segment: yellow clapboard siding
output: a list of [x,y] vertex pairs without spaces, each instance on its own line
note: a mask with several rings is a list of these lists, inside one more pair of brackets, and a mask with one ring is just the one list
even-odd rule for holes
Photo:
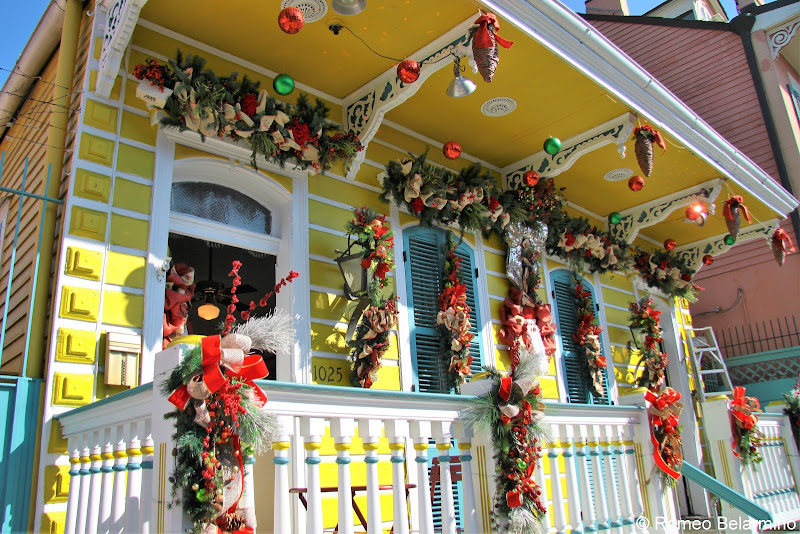
[[626,328],[622,328],[614,326],[608,325],[603,325],[607,330],[610,342],[614,343],[625,344],[631,340],[630,331]]
[[490,251],[486,251],[484,255],[486,267],[487,270],[502,273],[504,273],[506,268],[506,262],[505,257]]
[[357,305],[357,301],[350,301],[342,296],[315,291],[310,291],[311,316],[318,319],[347,322]]
[[511,287],[510,283],[507,278],[502,278],[492,275],[487,275],[486,280],[488,287],[489,294],[500,297],[504,297],[508,295],[509,289]]
[[309,229],[309,253],[335,259],[338,255],[335,250],[345,251],[347,247],[347,238],[339,236],[313,229]]
[[622,325],[627,325],[629,322],[629,312],[626,310],[620,310],[615,308],[605,307],[605,314],[607,322],[614,323]]
[[[600,274],[601,283],[625,291],[632,292],[633,290],[632,282],[623,275],[618,273],[612,273],[608,272]],[[631,302],[633,299],[633,295],[629,295]]]
[[614,290],[607,287],[602,287],[602,295],[604,303],[623,307],[627,308],[634,299],[633,295]]
[[389,213],[389,205],[381,202],[375,192],[343,182],[339,180],[322,175],[318,175],[309,181],[309,193],[315,195],[334,200],[337,200],[358,207],[366,205],[379,213]]
[[122,123],[120,131],[121,137],[133,140],[150,145],[155,145],[158,130],[156,126],[151,126],[149,117],[145,117],[131,113],[127,111],[123,111],[122,118]]

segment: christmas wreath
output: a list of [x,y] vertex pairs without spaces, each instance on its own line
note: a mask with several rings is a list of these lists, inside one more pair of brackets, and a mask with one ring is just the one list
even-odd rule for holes
[[678,425],[683,406],[680,393],[671,388],[665,387],[658,393],[651,391],[645,392],[645,399],[648,403],[648,416],[650,424],[651,441],[655,449],[654,454],[655,463],[662,473],[667,486],[674,487],[677,480],[681,476],[680,472],[683,461],[681,434],[683,429]]
[[734,453],[740,460],[743,465],[757,464],[763,461],[763,457],[760,453],[759,449],[763,435],[757,428],[758,416],[761,412],[759,400],[755,398],[746,396],[744,387],[734,387],[734,398],[731,402],[730,411],[733,423],[734,438],[733,447]]
[[471,309],[467,302],[467,286],[459,279],[461,258],[455,254],[457,245],[454,239],[450,238],[447,244],[447,258],[445,264],[445,272],[444,287],[439,297],[439,312],[437,316],[437,323],[445,335],[445,344],[443,356],[448,366],[449,374],[449,388],[454,388],[463,383],[472,374],[470,368],[473,358],[470,354],[469,346],[474,336],[470,331],[470,315]]
[[581,218],[573,218],[564,216],[560,221],[551,221],[549,225],[551,230],[547,243],[547,249],[550,254],[560,257],[567,261],[573,269],[582,272],[617,272],[629,270],[632,264],[627,244],[615,238],[611,235],[591,225],[588,220]]
[[667,296],[685,298],[693,302],[697,291],[703,289],[692,283],[693,272],[680,258],[668,251],[656,251],[651,253],[639,249],[634,256],[634,269],[638,272],[649,287],[659,290]]
[[384,297],[383,291],[386,286],[386,276],[394,267],[393,249],[394,245],[394,235],[390,228],[385,225],[385,215],[379,215],[365,206],[354,210],[354,218],[346,224],[346,231],[350,240],[350,247],[354,244],[363,248],[362,267],[368,270],[369,278],[366,298],[367,302],[353,339],[346,342],[352,348],[350,359],[352,366],[351,381],[354,386],[368,388],[377,380],[377,373],[381,366],[382,358],[389,346],[389,335],[397,320],[396,297]]
[[328,171],[335,162],[343,160],[347,166],[363,147],[354,132],[334,132],[334,124],[327,119],[330,110],[319,98],[313,105],[302,93],[294,106],[277,101],[246,76],[239,82],[237,72],[221,78],[205,67],[205,59],[195,55],[182,56],[179,51],[177,57],[169,62],[169,68],[151,59],[133,69],[136,79],[149,81],[151,85],[167,91],[163,110],[166,115],[161,121],[162,126],[198,132],[204,140],[206,136],[228,137],[234,140],[244,139],[252,148],[251,164],[257,169],[258,155],[283,167],[290,160],[303,169],[312,168],[315,172]]
[[595,314],[590,291],[585,290],[581,279],[578,275],[573,273],[574,290],[577,307],[576,317],[577,321],[577,331],[571,335],[586,359],[588,371],[592,382],[594,392],[599,396],[603,396],[605,392],[604,385],[604,370],[607,366],[606,358],[602,354],[601,342],[599,337],[602,332],[602,328],[595,324]]
[[668,364],[667,354],[659,349],[658,343],[662,342],[660,323],[660,312],[651,308],[654,302],[652,298],[645,297],[638,302],[631,303],[629,307],[631,312],[630,319],[630,328],[634,339],[633,344],[641,353],[641,358],[637,364],[635,373],[642,367],[642,374],[636,378],[636,385],[655,391],[662,385],[665,379],[664,371]]

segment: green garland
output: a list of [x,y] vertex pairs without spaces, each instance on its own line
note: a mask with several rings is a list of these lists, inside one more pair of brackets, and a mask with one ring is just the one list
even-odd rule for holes
[[368,270],[370,276],[367,292],[368,303],[357,327],[354,338],[346,342],[352,349],[350,356],[351,366],[351,382],[354,386],[368,388],[377,380],[377,373],[380,368],[383,355],[389,347],[390,332],[397,322],[396,297],[385,298],[383,294],[386,283],[386,276],[394,267],[393,249],[394,245],[394,234],[385,224],[385,215],[380,215],[366,207],[354,209],[354,218],[346,224],[346,231],[352,244],[356,244],[363,248],[362,267]]
[[783,410],[783,413],[789,417],[791,424],[793,436],[796,444],[800,449],[800,378],[798,378],[791,392],[785,392],[782,394],[786,405]]
[[444,349],[442,356],[448,369],[448,388],[453,389],[466,381],[466,377],[471,375],[470,365],[474,359],[470,354],[470,343],[474,337],[470,330],[470,315],[471,309],[466,300],[467,287],[460,278],[460,266],[461,258],[454,253],[457,247],[455,240],[451,237],[446,246],[445,278],[443,282],[443,290],[439,297],[439,312],[437,316],[437,322],[444,335]]
[[420,218],[420,224],[429,226],[437,223],[445,225],[456,224],[465,232],[493,232],[503,237],[509,224],[520,222],[529,226],[536,222],[542,222],[549,230],[546,246],[547,253],[566,261],[574,270],[603,273],[637,271],[648,285],[672,297],[683,297],[692,300],[697,287],[692,282],[693,271],[675,255],[666,251],[647,252],[636,248],[617,238],[610,232],[599,229],[584,218],[577,218],[567,215],[563,189],[556,188],[552,179],[533,176],[517,189],[501,192],[490,174],[483,171],[479,163],[463,169],[457,173],[427,162],[426,153],[422,155],[388,163],[382,182],[383,190],[381,200],[405,207]]
[[260,83],[252,81],[245,75],[240,82],[237,72],[221,78],[205,67],[206,59],[193,55],[184,56],[179,52],[174,60],[169,59],[169,68],[151,59],[133,69],[137,79],[150,81],[153,86],[173,90],[162,110],[166,115],[161,121],[162,126],[198,132],[203,140],[208,136],[228,137],[234,140],[245,139],[252,147],[251,163],[257,170],[257,157],[261,156],[284,167],[290,161],[303,169],[326,172],[338,161],[344,161],[347,166],[363,147],[354,132],[334,133],[334,124],[327,119],[330,109],[318,98],[313,105],[303,93],[294,106],[280,102],[260,89]]
[[654,301],[651,297],[644,297],[637,302],[633,302],[628,305],[631,312],[630,319],[630,328],[634,339],[632,343],[642,354],[634,373],[642,366],[642,374],[636,378],[637,386],[646,388],[652,391],[657,391],[665,381],[665,371],[668,362],[666,353],[662,352],[656,344],[662,341],[660,323],[660,312],[652,308]]

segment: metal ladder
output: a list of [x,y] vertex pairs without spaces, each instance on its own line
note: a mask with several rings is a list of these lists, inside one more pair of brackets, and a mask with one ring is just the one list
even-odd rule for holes
[[700,399],[701,403],[711,396],[733,394],[733,387],[715,336],[712,327],[693,328],[686,326],[687,342],[692,359],[692,369],[694,378],[698,385],[698,390],[701,394]]

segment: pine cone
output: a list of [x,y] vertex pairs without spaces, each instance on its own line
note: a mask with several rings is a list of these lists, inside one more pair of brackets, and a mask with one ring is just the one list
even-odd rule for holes
[[638,164],[642,172],[646,177],[650,176],[652,172],[654,159],[653,150],[653,141],[645,134],[637,134],[635,144],[635,152]]
[[480,74],[487,83],[491,83],[493,79],[494,74],[499,62],[498,48],[496,44],[491,48],[477,48],[473,41],[473,55]]
[[778,264],[782,267],[784,263],[786,255],[786,252],[782,249],[780,245],[773,242],[772,247],[773,253],[776,260]]
[[741,217],[739,207],[737,206],[732,206],[730,210],[731,215],[733,219],[724,218],[726,225],[730,235],[736,240],[740,227],[740,221]]

